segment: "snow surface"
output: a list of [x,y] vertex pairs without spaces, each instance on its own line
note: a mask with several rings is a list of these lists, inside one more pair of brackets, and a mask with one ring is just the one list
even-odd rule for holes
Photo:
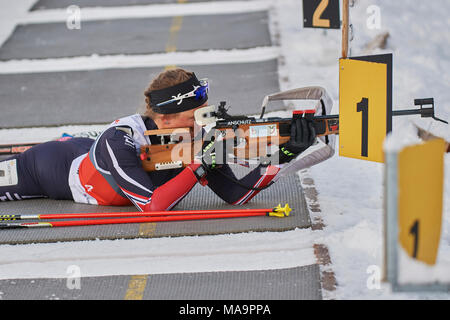
[[[383,233],[383,183],[384,165],[336,156],[309,169],[309,175],[313,177],[319,194],[318,199],[326,227],[319,241],[328,245],[339,288],[328,297],[342,299],[449,299],[449,294],[414,293],[408,294],[392,293],[389,285],[383,283],[379,289],[369,289],[368,282],[375,265],[382,271],[384,262]],[[446,70],[450,70],[450,22],[448,17],[450,3],[444,0],[428,2],[418,1],[390,1],[360,0],[349,10],[353,27],[353,40],[350,44],[352,56],[363,55],[364,46],[378,34],[385,31],[391,33],[385,50],[377,49],[371,54],[394,53],[393,98],[394,110],[414,108],[413,103],[414,98],[435,97],[436,117],[450,120],[450,79]],[[319,84],[327,89],[334,100],[335,107],[333,114],[338,112],[339,73],[338,60],[340,56],[341,34],[337,29],[327,31],[301,28],[298,12],[301,12],[301,2],[293,0],[286,0],[277,2],[282,51],[285,56],[285,65],[280,68],[280,79],[284,89]],[[447,265],[450,258],[450,181],[449,175],[450,155],[445,155],[445,168],[444,214],[441,241],[437,265]],[[449,127],[428,119],[418,119],[414,116],[394,117],[393,131],[407,130],[410,121],[414,120],[426,128],[450,141]],[[381,7],[381,29],[369,30],[365,22],[369,16],[366,11],[371,4]]]
[[[80,266],[82,276],[122,274],[270,269],[314,264],[312,249],[313,243],[322,243],[328,246],[338,285],[335,292],[323,291],[325,299],[449,299],[449,293],[393,293],[388,284],[370,285],[374,275],[379,275],[383,267],[383,184],[384,164],[376,163],[336,156],[301,173],[300,177],[313,177],[319,194],[318,199],[322,211],[320,215],[327,226],[322,231],[300,230],[278,233],[254,233],[213,236],[81,242],[8,246],[0,245],[0,278],[64,277],[70,264]],[[423,1],[419,0],[397,1],[357,0],[350,11],[354,34],[351,44],[351,56],[363,55],[363,47],[380,32],[390,32],[386,49],[377,49],[372,54],[394,52],[394,109],[413,108],[413,98],[435,97],[437,117],[450,120],[450,76],[447,71],[450,67],[450,19],[450,2],[443,0]],[[317,85],[325,87],[334,101],[333,113],[339,113],[338,97],[339,87],[338,61],[341,50],[341,31],[335,30],[302,29],[301,0],[271,0],[270,5],[270,27],[274,43],[278,45],[281,54],[279,69],[280,86],[282,90],[306,86]],[[97,126],[75,126],[58,128],[0,129],[0,142],[24,141],[52,139],[64,132],[78,132],[86,130],[102,130]],[[17,22],[32,19],[25,13],[35,0],[18,1],[0,0],[0,44],[8,37]],[[445,155],[445,167],[444,213],[441,242],[437,264],[441,266],[450,264],[450,155]],[[449,127],[430,120],[408,116],[394,118],[393,130],[397,132],[408,128],[412,120],[450,141]],[[381,8],[381,29],[369,30],[366,23],[369,16],[366,10],[372,4]],[[422,273],[419,267],[409,271],[418,276]],[[214,56],[215,52],[206,51],[198,54]],[[213,2],[209,8],[221,5]],[[191,4],[194,9],[202,4]],[[438,273],[434,276],[447,278]]]
[[83,277],[92,276],[150,274],[165,274],[170,273],[224,271],[261,270],[288,268],[304,265],[310,265],[315,263],[315,257],[311,245],[314,236],[307,230],[299,230],[280,233],[267,232],[261,233],[244,233],[232,235],[203,236],[147,239],[87,241],[51,244],[9,245],[1,247],[0,272],[0,279],[31,278],[39,278],[54,277],[63,278],[68,276],[67,269],[70,265],[77,265],[80,269]]
[[[118,19],[148,18],[178,16],[203,15],[234,14],[232,13],[253,12],[267,10],[271,2],[270,0],[257,0],[247,1],[231,1],[209,2],[209,1],[194,3],[177,3],[159,4],[141,5],[118,7],[86,7],[81,11],[82,21]],[[67,18],[67,9],[49,9],[47,10],[38,10],[30,13],[20,18],[20,23],[27,24],[32,23],[65,22]]]
[[154,67],[172,64],[177,65],[188,62],[190,66],[210,64],[221,64],[247,62],[256,62],[265,61],[278,58],[279,52],[278,48],[270,47],[256,47],[258,48],[223,50],[211,50],[187,52],[175,52],[158,54],[136,55],[95,55],[70,58],[46,59],[32,59],[0,61],[0,74],[34,73],[51,72],[74,71],[80,70],[80,65],[85,70],[93,70],[117,68],[123,68]]

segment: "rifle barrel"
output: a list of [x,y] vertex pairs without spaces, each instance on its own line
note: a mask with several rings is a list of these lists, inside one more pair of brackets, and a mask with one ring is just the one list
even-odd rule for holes
[[408,110],[396,110],[392,111],[393,116],[413,115],[417,114],[421,114],[423,113],[422,109],[410,109]]

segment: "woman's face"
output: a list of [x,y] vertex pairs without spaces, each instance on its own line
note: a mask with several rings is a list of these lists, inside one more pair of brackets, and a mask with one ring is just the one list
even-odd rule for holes
[[195,122],[194,113],[199,108],[205,107],[209,104],[206,101],[206,103],[194,109],[193,109],[178,113],[176,117],[165,117],[163,116],[157,124],[158,128],[162,129],[175,128],[187,128],[185,127],[193,128],[195,127],[199,128],[198,124]]

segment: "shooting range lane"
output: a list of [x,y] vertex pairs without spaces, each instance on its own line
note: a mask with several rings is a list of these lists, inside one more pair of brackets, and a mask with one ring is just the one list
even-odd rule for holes
[[[4,44],[0,52],[0,60],[54,58],[97,55],[136,54],[158,53],[165,52],[165,45],[169,36],[172,17],[163,17],[161,18],[122,19],[95,21],[82,21],[79,30],[67,28],[66,22],[22,25],[18,26],[12,35]],[[270,34],[267,26],[268,17],[266,12],[253,12],[249,13],[216,15],[206,16],[183,16],[183,27],[178,31],[177,46],[177,51],[195,51],[205,49],[239,49],[271,45]]]
[[320,283],[316,281],[320,273],[318,265],[300,267],[284,269],[253,271],[238,271],[143,275],[138,277],[145,279],[147,285],[143,288],[135,287],[133,294],[130,294],[129,282],[132,277],[124,275],[120,276],[88,277],[82,278],[77,289],[77,283],[71,279],[26,279],[0,280],[0,286],[2,290],[2,300],[42,300],[46,299],[61,300],[69,299],[74,300],[120,300],[125,296],[129,301],[137,298],[147,300],[269,300],[285,300],[322,299]]
[[[128,6],[139,5],[162,4],[169,4],[176,3],[178,0],[78,0],[74,2],[74,0],[39,0],[31,9],[31,11],[39,10],[58,9],[64,9],[74,4],[82,8],[87,7],[95,7]],[[200,2],[208,2],[212,0],[188,0],[187,2],[191,3]],[[242,1],[240,0],[213,0],[216,1]]]
[[[314,264],[287,269],[191,273],[153,275],[93,277],[81,278],[81,290],[68,290],[67,278],[0,280],[1,299],[245,299],[322,299],[319,265]],[[108,69],[89,71],[73,71],[11,74],[0,74],[0,92],[2,108],[1,128],[108,122],[116,118],[136,112],[143,104],[143,91],[154,76],[164,69],[164,64],[159,67]],[[263,217],[179,222],[96,226],[46,229],[1,230],[0,244],[15,244],[75,241],[99,239],[120,239],[199,235],[259,231],[279,231],[311,227],[311,222],[299,178],[295,175],[280,180],[267,191],[262,192],[243,208],[270,207],[286,201],[296,210],[291,216],[283,219]],[[43,23],[18,26],[0,50],[0,59],[49,58],[96,54],[130,54],[164,52],[173,18],[121,19],[82,22],[82,29],[69,31],[64,23]],[[194,70],[200,77],[209,77],[211,90],[210,103],[215,104],[222,100],[226,100],[232,114],[259,114],[261,102],[265,95],[279,91],[277,59],[222,64],[218,58],[217,64],[197,64],[190,67],[188,62],[176,65]],[[258,12],[204,16],[185,16],[177,36],[176,51],[247,48],[271,46],[268,24],[268,12]],[[47,213],[135,211],[134,207],[110,207],[82,205],[67,201],[39,200],[4,202],[0,203],[0,213],[32,214]],[[207,188],[197,186],[175,209],[229,208]],[[44,0],[36,3],[33,9],[54,8],[66,8],[69,2]],[[113,5],[167,3],[169,1],[114,0],[107,3]],[[269,110],[281,110],[282,104],[272,104]],[[89,1],[99,6],[106,4],[105,0]]]
[[[6,128],[73,124],[109,123],[113,120],[110,116],[119,117],[134,113],[144,106],[144,92],[153,77],[163,70],[163,66],[151,68],[113,69],[89,71],[60,72],[0,75],[0,88],[1,104],[9,108],[2,108],[2,117],[0,117],[0,128]],[[235,114],[259,114],[263,97],[267,94],[279,91],[276,59],[264,62],[190,66],[186,65],[180,66],[195,71],[199,77],[210,77],[210,104],[217,104],[223,100],[227,101],[227,105],[231,106],[230,113]],[[283,105],[271,102],[269,110],[279,110]],[[23,114],[33,114],[32,117],[18,117],[18,110]]]

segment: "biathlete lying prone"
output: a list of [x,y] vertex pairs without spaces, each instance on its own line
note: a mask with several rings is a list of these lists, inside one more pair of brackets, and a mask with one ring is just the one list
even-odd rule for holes
[[[317,141],[311,121],[301,118],[291,122],[291,138],[283,147],[286,152],[282,154],[277,165],[259,166],[252,170],[236,184],[225,178],[223,174],[236,178],[229,165],[225,163],[219,166],[211,166],[206,163],[191,163],[185,168],[147,172],[143,169],[139,155],[141,145],[159,144],[157,137],[143,134],[148,130],[159,129],[195,127],[194,114],[195,110],[208,105],[208,82],[198,79],[194,73],[178,68],[162,72],[153,81],[145,92],[146,110],[145,115],[135,114],[113,121],[95,140],[87,138],[71,138],[65,141],[50,141],[37,145],[22,153],[0,162],[0,171],[4,177],[0,181],[0,200],[5,201],[44,197],[54,199],[70,199],[80,203],[117,206],[134,204],[140,211],[152,211],[169,210],[182,200],[199,181],[205,181],[210,189],[227,203],[238,205],[246,204],[262,189],[282,176],[323,161],[332,155],[327,144],[302,159],[301,154]],[[241,185],[254,186],[246,189]]]

